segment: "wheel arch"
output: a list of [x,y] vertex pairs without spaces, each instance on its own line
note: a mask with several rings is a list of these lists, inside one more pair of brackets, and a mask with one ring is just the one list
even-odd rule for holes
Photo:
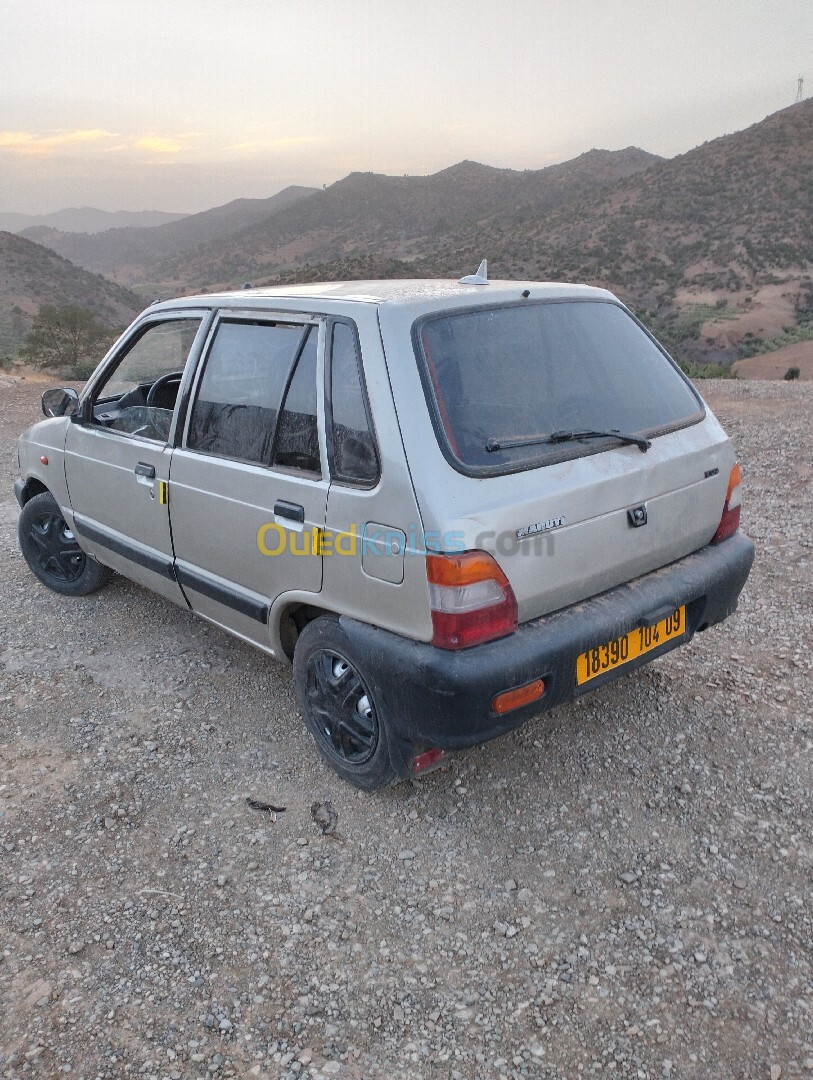
[[53,494],[47,486],[41,480],[34,476],[30,476],[25,480],[20,490],[20,504],[22,508],[30,499],[39,494],[46,493]]
[[340,613],[319,602],[320,598],[313,594],[288,594],[277,599],[272,607],[269,619],[269,628],[275,655],[281,660],[290,664],[293,660],[296,643],[304,627],[321,616]]

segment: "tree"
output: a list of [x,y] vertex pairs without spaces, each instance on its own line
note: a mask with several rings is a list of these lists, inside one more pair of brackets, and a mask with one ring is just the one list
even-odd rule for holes
[[97,361],[103,346],[110,339],[110,331],[96,320],[91,311],[78,305],[55,306],[46,304],[40,307],[19,356],[38,367],[47,368],[61,368],[75,370],[86,366],[89,360]]

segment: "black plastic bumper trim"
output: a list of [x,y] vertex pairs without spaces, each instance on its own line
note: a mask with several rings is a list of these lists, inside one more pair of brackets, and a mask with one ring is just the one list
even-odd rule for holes
[[[443,650],[346,617],[340,619],[345,632],[367,662],[365,672],[390,728],[393,766],[400,775],[408,775],[413,747],[437,747],[448,751],[477,745],[518,727],[531,717],[606,684],[690,640],[696,631],[722,621],[733,613],[753,562],[755,545],[739,532],[719,545],[711,545],[674,563],[590,599],[520,626],[516,632],[500,640],[456,652]],[[575,679],[576,658],[588,649],[613,640],[639,626],[645,625],[666,606],[686,605],[686,634],[578,688]],[[547,687],[542,699],[500,717],[490,711],[490,703],[497,693],[542,677]]]

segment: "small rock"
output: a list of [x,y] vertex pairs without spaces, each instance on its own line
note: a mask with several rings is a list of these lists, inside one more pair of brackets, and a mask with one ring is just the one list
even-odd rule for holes
[[618,875],[620,881],[627,884],[633,884],[636,880],[636,874],[631,871],[626,871]]
[[782,1073],[782,1069],[781,1065],[775,1064],[770,1065],[770,1080],[780,1080]]
[[228,1018],[225,1017],[220,1020],[219,1027],[220,1032],[228,1032],[232,1030],[232,1024]]
[[398,859],[402,861],[409,861],[415,859],[415,853],[410,849],[404,849],[398,852]]
[[304,1066],[309,1064],[313,1059],[313,1051],[309,1048],[305,1048],[300,1053],[297,1058],[300,1064]]
[[517,882],[512,878],[509,878],[505,881],[504,886],[505,890],[508,892],[516,891],[518,888]]

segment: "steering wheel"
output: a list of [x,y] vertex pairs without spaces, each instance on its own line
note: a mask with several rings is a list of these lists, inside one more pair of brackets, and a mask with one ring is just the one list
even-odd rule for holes
[[166,387],[175,381],[179,386],[183,376],[183,371],[178,372],[170,372],[160,377],[151,385],[146,397],[145,403],[146,407],[161,407],[156,405],[156,399],[159,393]]

